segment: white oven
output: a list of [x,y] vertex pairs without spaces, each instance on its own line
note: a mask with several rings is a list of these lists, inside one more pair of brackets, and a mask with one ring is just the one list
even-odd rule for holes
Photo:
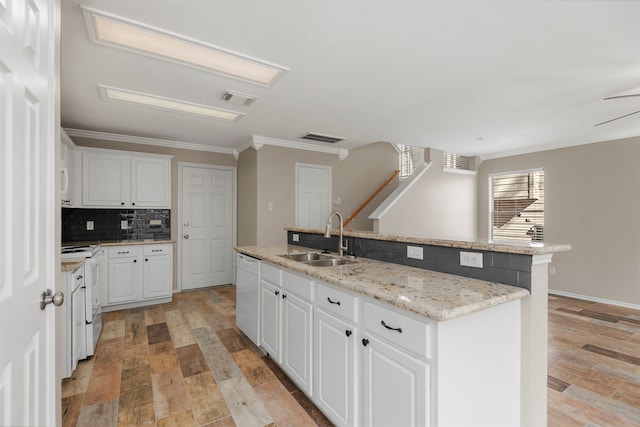
[[[84,307],[83,332],[86,344],[86,357],[93,356],[102,328],[101,286],[107,286],[104,282],[104,277],[106,277],[107,260],[102,249],[97,245],[76,245],[62,247],[62,259],[77,258],[85,258],[84,271],[84,297],[81,302]],[[79,307],[76,307],[75,313],[80,313]],[[80,304],[80,298],[76,299]]]

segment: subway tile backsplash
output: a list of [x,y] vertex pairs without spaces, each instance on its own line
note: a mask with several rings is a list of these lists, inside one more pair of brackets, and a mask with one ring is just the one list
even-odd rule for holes
[[[74,208],[62,208],[62,242],[101,241],[154,240],[170,239],[171,235],[170,209],[96,209]],[[87,221],[92,221],[94,230],[87,230]],[[127,221],[127,229],[123,230],[121,226],[121,221]]]
[[[422,247],[423,251],[423,260],[407,258],[407,243],[394,241],[389,241],[351,237],[346,237],[348,250],[344,253],[361,257],[463,276],[517,286],[530,290],[531,286],[531,255],[517,254],[510,254],[488,251],[471,251],[483,253],[483,269],[460,266],[460,248],[414,244],[410,245]],[[332,235],[330,239],[321,234],[295,232],[299,240],[294,243],[293,238],[294,232],[288,231],[288,244],[335,252],[338,244],[338,236]]]

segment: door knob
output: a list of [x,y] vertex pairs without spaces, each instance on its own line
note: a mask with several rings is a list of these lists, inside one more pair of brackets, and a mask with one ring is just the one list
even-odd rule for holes
[[189,234],[186,234],[182,237],[184,237],[184,239],[189,239]]
[[64,296],[63,292],[59,291],[54,294],[51,289],[47,289],[41,293],[41,297],[40,306],[41,310],[45,309],[47,305],[52,303],[55,306],[59,306],[63,304],[64,300]]

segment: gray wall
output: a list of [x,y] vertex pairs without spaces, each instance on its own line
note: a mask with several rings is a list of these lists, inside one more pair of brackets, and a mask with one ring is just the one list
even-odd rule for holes
[[[295,225],[295,163],[303,163],[330,166],[332,170],[332,197],[341,197],[342,203],[331,207],[341,212],[345,219],[379,187],[398,166],[398,154],[389,143],[375,143],[356,149],[350,150],[347,158],[342,161],[336,155],[265,145],[257,151],[252,148],[243,151],[240,155],[238,163],[238,174],[245,176],[239,180],[238,244],[253,245],[286,244],[286,234],[283,228]],[[372,230],[372,222],[367,217],[372,211],[397,185],[397,180],[385,188],[346,228],[357,230]],[[241,212],[240,198],[249,210],[255,201],[255,219],[253,213]],[[268,210],[268,203],[273,204],[273,211]],[[252,170],[258,171],[254,175],[250,175]]]
[[573,251],[555,254],[550,266],[556,268],[556,275],[549,277],[549,289],[597,299],[603,299],[640,306],[640,137],[618,140],[483,161],[479,167],[478,180],[478,230],[480,238],[488,238],[488,176],[492,173],[513,171],[541,167],[545,170],[545,241],[572,244]]

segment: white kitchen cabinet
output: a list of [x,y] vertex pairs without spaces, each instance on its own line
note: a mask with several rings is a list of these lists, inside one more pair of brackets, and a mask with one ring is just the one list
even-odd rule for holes
[[170,301],[172,296],[173,270],[172,248],[171,244],[117,246],[109,248],[107,303],[102,307],[107,311],[134,307]]
[[281,300],[282,290],[280,286],[281,282],[281,270],[268,264],[263,263],[261,268],[260,299],[260,337],[261,345],[273,360],[280,364],[281,346]]
[[400,349],[366,332],[361,342],[364,348],[363,357],[363,426],[431,426],[430,415],[431,402],[429,396],[429,366],[427,362],[410,356]]
[[322,309],[316,309],[315,316],[314,343],[315,352],[314,373],[315,403],[337,426],[355,426],[359,424],[356,416],[356,401],[355,384],[357,384],[357,366],[356,361],[358,332],[354,325]]
[[[312,396],[312,365],[313,305],[290,291],[284,290],[282,296],[282,365],[283,369],[305,394]],[[283,282],[285,281],[287,277],[283,277]],[[289,273],[285,272],[283,276]]]
[[144,256],[143,271],[143,299],[148,299],[166,297],[170,297],[172,293],[172,268],[171,245],[144,246],[143,252]]
[[121,246],[123,247],[112,248],[109,250],[108,303],[111,304],[134,302],[140,299],[141,294],[140,290],[143,277],[142,264],[139,260],[141,253],[141,247],[135,247]]
[[85,149],[82,153],[82,202],[83,206],[101,207],[170,208],[171,176],[171,156],[149,155],[136,155],[126,152],[111,150],[90,150]]

